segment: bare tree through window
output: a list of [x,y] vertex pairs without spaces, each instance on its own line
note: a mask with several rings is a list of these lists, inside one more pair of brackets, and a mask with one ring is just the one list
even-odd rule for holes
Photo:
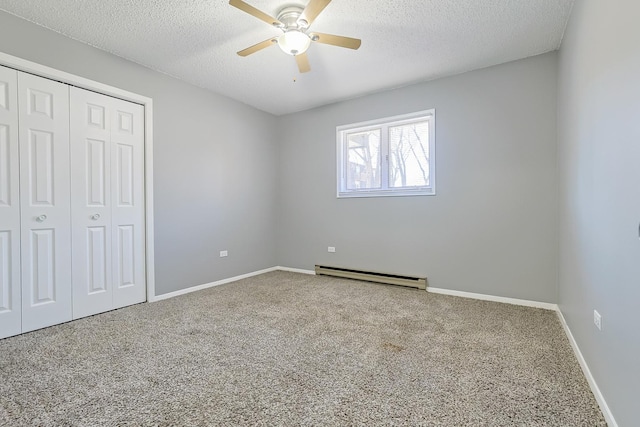
[[390,127],[389,130],[389,187],[408,187],[429,185],[429,126],[428,122],[419,122],[406,125]]
[[348,156],[347,189],[374,188],[380,188],[380,129],[348,135]]

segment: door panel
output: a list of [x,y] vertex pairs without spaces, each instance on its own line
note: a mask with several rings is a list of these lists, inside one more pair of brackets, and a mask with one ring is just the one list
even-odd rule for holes
[[113,309],[111,203],[111,192],[110,105],[110,97],[73,87],[70,90],[71,106],[70,110],[71,120],[72,210],[73,268],[73,315],[75,319]]
[[76,88],[71,88],[71,132],[73,251],[74,319],[144,301],[146,297],[146,287],[144,265],[144,157],[143,107],[135,104]]
[[10,126],[0,123],[0,206],[5,207],[9,207],[11,204],[12,191],[11,190],[11,184],[13,180],[11,175],[13,167],[11,156],[12,152],[11,147]]
[[28,115],[41,115],[49,119],[53,119],[53,94],[47,91],[46,92],[31,88],[27,88],[28,98]]
[[0,314],[4,313],[12,309],[12,292],[11,273],[12,269],[11,260],[11,231],[0,231]]
[[10,91],[13,90],[15,95],[16,80],[17,76],[16,71],[5,67],[0,66],[0,108],[8,111],[11,105],[9,101],[10,97]]
[[31,236],[32,240],[31,244],[32,252],[30,259],[30,263],[33,270],[32,273],[31,306],[33,307],[44,304],[55,303],[56,299],[55,260],[55,229],[31,230]]
[[108,259],[106,247],[107,247],[106,227],[87,227],[87,242],[86,246],[87,254],[87,262],[88,272],[87,277],[88,281],[87,286],[89,295],[106,292],[107,290],[107,261]]
[[112,99],[115,119],[111,122],[112,152],[115,165],[112,169],[112,197],[116,202],[112,207],[113,241],[114,276],[116,285],[114,289],[114,307],[120,307],[146,301],[145,267],[144,194],[144,110],[142,106],[121,100]]
[[11,336],[21,332],[21,292],[20,269],[20,223],[19,170],[18,119],[17,94],[17,71],[0,66],[0,338]]
[[22,285],[22,331],[24,332],[71,320],[72,314],[71,287],[70,193],[69,158],[69,90],[67,85],[24,73],[18,73],[19,129],[20,155],[21,231]]
[[131,225],[120,225],[118,229],[117,253],[118,253],[116,270],[120,273],[117,278],[117,284],[119,288],[121,288],[135,285],[135,270],[136,260],[134,236],[134,227]]
[[87,206],[96,207],[104,207],[107,205],[106,200],[106,183],[107,185],[106,165],[107,159],[105,158],[106,150],[106,142],[102,140],[86,139],[86,151],[87,157],[86,161],[87,175],[86,196]]
[[117,162],[114,172],[116,175],[117,184],[116,189],[118,207],[133,207],[134,205],[133,199],[135,187],[133,166],[134,168],[134,146],[118,143],[116,146],[116,156]]
[[29,196],[32,206],[54,206],[53,194],[55,182],[55,178],[53,174],[54,166],[54,160],[53,156],[54,146],[53,147],[54,137],[53,133],[29,129],[28,132],[30,144],[28,153],[22,154],[28,156],[29,162],[29,166],[30,192]]

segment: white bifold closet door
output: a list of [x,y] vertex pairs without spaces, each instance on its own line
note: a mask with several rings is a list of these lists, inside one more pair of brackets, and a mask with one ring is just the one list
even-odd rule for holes
[[22,333],[73,319],[72,318],[70,190],[69,149],[69,86],[25,73],[18,73],[19,136],[20,156],[21,241],[22,287]]
[[0,339],[21,333],[20,240],[20,218],[18,136],[17,71],[0,66]]
[[85,90],[72,87],[70,93],[71,139],[73,274],[73,317],[78,318],[145,301],[146,297],[144,239],[144,111],[142,106]]

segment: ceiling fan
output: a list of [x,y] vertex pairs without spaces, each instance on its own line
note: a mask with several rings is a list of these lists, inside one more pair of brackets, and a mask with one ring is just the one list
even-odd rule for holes
[[306,7],[296,6],[287,6],[280,10],[276,19],[241,0],[230,0],[229,4],[281,30],[282,34],[276,37],[272,37],[236,53],[244,57],[270,46],[276,44],[286,53],[295,57],[300,73],[310,72],[310,67],[306,52],[312,41],[356,50],[361,46],[361,40],[353,38],[309,31],[311,24],[330,2],[332,0],[310,0]]

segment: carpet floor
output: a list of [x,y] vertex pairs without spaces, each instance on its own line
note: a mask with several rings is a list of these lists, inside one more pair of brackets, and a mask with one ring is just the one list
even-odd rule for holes
[[0,426],[202,426],[206,425],[255,426],[409,425],[414,426],[606,426],[605,422],[557,318],[553,311],[433,294],[412,289],[285,272],[272,272],[233,283],[151,304],[142,304],[40,330],[0,341]]

